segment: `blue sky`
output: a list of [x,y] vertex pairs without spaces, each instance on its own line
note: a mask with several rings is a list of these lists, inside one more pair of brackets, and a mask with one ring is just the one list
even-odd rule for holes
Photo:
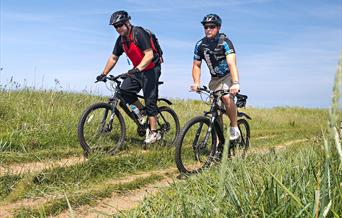
[[[103,0],[94,1],[78,0],[40,1],[36,0],[20,1],[16,0],[1,0],[0,38],[0,64],[3,69],[0,75],[0,82],[6,85],[12,76],[17,81],[32,86],[46,88],[55,88],[54,80],[58,79],[64,90],[78,91],[87,90],[97,93],[110,94],[102,84],[94,84],[95,77],[101,72],[118,36],[114,29],[108,25],[110,16],[114,11],[122,9],[127,10],[131,16],[133,24],[145,27],[156,33],[165,54],[161,80],[166,82],[160,89],[160,95],[166,97],[188,98],[199,99],[198,95],[188,91],[192,81],[191,73],[194,45],[204,34],[200,21],[207,13],[217,13],[223,20],[222,32],[226,33],[233,43],[237,53],[237,62],[240,75],[241,93],[249,95],[249,105],[257,107],[290,106],[317,107],[329,107],[331,99],[332,85],[342,44],[342,0],[312,1],[251,0],[188,1],[184,0],[163,1]],[[127,63],[126,57],[122,56],[113,74],[121,73],[131,68]],[[203,62],[201,79],[204,86],[211,80],[206,66]]]

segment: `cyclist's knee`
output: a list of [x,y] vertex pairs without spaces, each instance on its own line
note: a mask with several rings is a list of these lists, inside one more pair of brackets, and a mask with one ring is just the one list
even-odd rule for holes
[[233,100],[234,97],[228,94],[226,95],[225,95],[221,97],[223,102],[229,104],[230,104],[234,102],[234,98]]
[[146,107],[146,114],[148,117],[155,116],[158,114],[157,108],[152,107],[154,108]]
[[150,101],[146,101],[146,106],[145,104],[146,112],[147,116],[156,116],[158,113],[157,106],[156,102]]
[[126,89],[121,89],[121,95],[123,99],[124,99],[126,103],[131,104],[137,101],[138,99],[135,93],[131,93],[125,90]]

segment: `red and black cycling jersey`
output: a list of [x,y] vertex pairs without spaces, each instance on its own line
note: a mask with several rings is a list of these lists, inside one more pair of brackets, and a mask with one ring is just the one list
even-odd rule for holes
[[[136,27],[132,26],[132,28],[131,32],[128,37],[119,36],[117,39],[112,53],[116,56],[121,56],[124,51],[133,64],[135,68],[141,61],[144,55],[143,51],[147,50],[148,49],[152,49],[151,38],[149,34],[142,28],[140,27]],[[151,63],[143,70],[145,71],[149,70],[155,67],[155,65],[159,63],[159,57],[154,51],[154,56]],[[134,43],[133,41],[134,38]]]

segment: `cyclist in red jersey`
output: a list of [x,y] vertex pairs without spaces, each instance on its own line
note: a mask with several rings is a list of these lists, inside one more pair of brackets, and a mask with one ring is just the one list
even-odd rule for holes
[[127,56],[133,64],[133,68],[127,72],[130,76],[123,81],[121,87],[122,95],[127,103],[136,105],[141,110],[142,106],[136,95],[142,88],[144,95],[146,115],[148,116],[151,131],[147,131],[146,135],[145,144],[153,143],[160,139],[161,135],[156,130],[157,101],[158,95],[158,83],[161,72],[161,58],[156,50],[150,35],[144,28],[133,26],[130,22],[131,18],[126,11],[119,10],[113,13],[110,19],[110,25],[113,25],[119,36],[116,41],[113,51],[109,58],[101,75],[97,76],[97,80],[102,80],[113,69],[121,55],[125,52]]

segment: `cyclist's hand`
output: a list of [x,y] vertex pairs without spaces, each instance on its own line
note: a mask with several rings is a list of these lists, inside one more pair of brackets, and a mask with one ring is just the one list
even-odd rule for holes
[[130,69],[128,72],[128,75],[130,76],[134,76],[133,75],[140,72],[140,70],[136,68],[132,68],[134,69]]
[[193,91],[198,91],[198,90],[200,87],[200,85],[195,83],[196,84],[192,84],[190,87],[190,90]]
[[230,87],[229,92],[229,93],[233,95],[234,97],[240,90],[240,85],[238,84],[234,84]]
[[107,75],[104,75],[103,73],[101,74],[96,77],[96,81],[104,81],[104,80],[106,76]]

